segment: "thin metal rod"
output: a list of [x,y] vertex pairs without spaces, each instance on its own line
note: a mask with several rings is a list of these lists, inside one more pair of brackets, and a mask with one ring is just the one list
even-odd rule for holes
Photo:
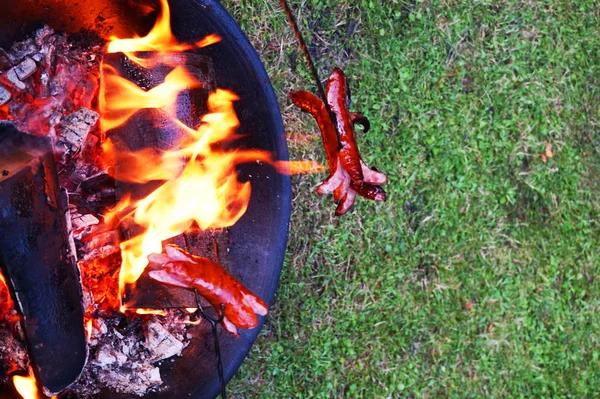
[[341,143],[338,130],[337,119],[335,115],[332,111],[327,99],[327,96],[317,70],[314,64],[296,20],[290,7],[286,0],[281,0],[281,4],[285,11],[288,20],[299,43],[312,75],[317,87],[320,96],[335,127],[338,144],[341,148]]
[[217,331],[217,324],[223,320],[224,316],[224,311],[225,305],[221,303],[221,312],[219,317],[215,319],[208,315],[200,303],[199,296],[197,289],[194,289],[194,292],[196,305],[202,317],[210,323],[212,328],[212,333],[214,338],[215,352],[217,360],[217,367],[220,385],[221,397],[223,399],[227,399],[226,390],[226,386],[224,378],[222,359]]

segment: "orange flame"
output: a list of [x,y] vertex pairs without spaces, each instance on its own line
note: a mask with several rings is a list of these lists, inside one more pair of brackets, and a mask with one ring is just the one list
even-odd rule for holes
[[[20,396],[24,399],[42,399],[47,397],[41,394],[38,389],[37,382],[32,373],[28,376],[21,376],[17,375],[13,376],[13,383],[16,389]],[[58,399],[58,395],[54,395],[51,399]]]
[[101,129],[105,132],[121,125],[140,109],[149,108],[159,108],[170,112],[169,108],[176,103],[178,94],[187,88],[200,87],[201,83],[196,80],[181,66],[177,67],[167,75],[163,83],[147,91],[142,90],[139,86],[118,75],[117,71],[111,66],[103,64],[102,71],[103,83],[100,89],[99,104],[102,115],[101,122]]
[[14,309],[14,302],[11,297],[7,283],[5,278],[0,269],[0,320],[4,318],[11,323],[15,323],[19,320],[19,316],[13,313]]
[[[321,170],[324,166],[311,161],[290,162],[274,161],[271,154],[266,151],[217,149],[219,145],[234,139],[239,122],[233,104],[238,98],[232,91],[218,89],[208,95],[208,114],[203,116],[200,125],[194,129],[177,119],[175,110],[178,94],[187,89],[203,85],[179,64],[167,75],[162,84],[146,91],[119,75],[117,69],[105,65],[102,69],[103,76],[100,94],[101,126],[104,133],[123,124],[140,109],[147,108],[160,109],[183,134],[181,141],[170,151],[147,149],[135,152],[117,151],[109,139],[103,141],[104,156],[121,165],[127,165],[128,176],[117,176],[121,180],[139,183],[151,181],[165,181],[162,185],[146,197],[137,202],[126,196],[105,216],[108,224],[131,218],[144,232],[121,243],[122,262],[119,279],[119,293],[122,298],[125,285],[135,283],[148,264],[147,255],[162,252],[162,242],[193,228],[207,229],[228,227],[236,223],[246,211],[251,193],[251,183],[238,181],[236,166],[241,163],[256,162],[269,163],[282,173],[295,173]],[[161,0],[161,10],[155,25],[148,35],[142,38],[120,39],[114,37],[108,48],[108,53],[123,52],[131,59],[146,67],[160,63],[169,65],[169,53],[185,51],[215,43],[221,39],[213,34],[194,44],[182,44],[173,36],[170,25],[170,14],[167,1]],[[151,50],[150,58],[138,59],[133,53]],[[121,312],[127,309],[126,304],[121,306]]]
[[172,32],[170,22],[170,10],[167,0],[160,0],[161,4],[161,8],[155,24],[149,33],[144,37],[127,38],[123,39],[113,36],[108,46],[107,51],[109,53],[123,52],[133,61],[143,66],[149,67],[154,64],[154,59],[147,60],[136,57],[133,53],[143,51],[152,51],[161,53],[170,52],[181,52],[204,47],[219,42],[221,39],[218,35],[212,34],[193,44],[179,43]]
[[93,330],[93,321],[92,319],[88,319],[85,324],[86,332],[86,337],[88,342],[91,341]]
[[199,325],[202,323],[202,319],[197,319],[199,320],[192,321],[190,320],[181,322],[181,324],[192,325],[194,326]]
[[165,310],[153,309],[147,309],[139,308],[135,310],[136,313],[142,315],[152,315],[167,316],[168,314]]
[[[130,213],[136,224],[145,228],[145,232],[122,243],[121,248],[123,260],[120,277],[122,290],[125,283],[134,283],[143,272],[148,263],[147,256],[152,253],[162,252],[162,241],[183,233],[195,223],[202,229],[227,227],[233,225],[246,211],[251,191],[250,182],[239,182],[235,170],[236,165],[241,161],[269,160],[268,154],[257,151],[239,151],[235,152],[213,151],[213,145],[233,135],[239,122],[233,109],[233,101],[238,98],[231,92],[224,90],[218,90],[209,96],[208,106],[211,113],[204,116],[198,130],[191,129],[177,121],[178,125],[196,139],[184,147],[173,151],[164,152],[155,168],[139,169],[133,174],[136,180],[146,181],[154,178],[154,169],[177,171],[180,167],[182,159],[188,159],[182,171],[176,174],[148,196],[134,204],[135,209]],[[147,165],[149,160],[143,161],[144,155],[141,151],[131,156],[140,158],[140,165]],[[123,209],[131,208],[131,200],[127,198],[119,206]]]

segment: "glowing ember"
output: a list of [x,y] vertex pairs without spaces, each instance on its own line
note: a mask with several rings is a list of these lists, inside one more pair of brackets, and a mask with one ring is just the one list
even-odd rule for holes
[[193,321],[183,321],[183,324],[192,325],[200,325],[202,322],[202,320],[200,319]]
[[14,303],[12,299],[5,279],[0,270],[0,321],[5,320],[11,323],[15,323],[19,320],[19,316],[14,312]]
[[152,315],[167,316],[168,313],[164,310],[150,309],[148,309],[139,308],[135,310],[136,313],[142,315]]
[[90,339],[91,341],[93,330],[93,320],[89,319],[90,320],[87,320],[85,324],[86,328],[86,337],[89,343]]

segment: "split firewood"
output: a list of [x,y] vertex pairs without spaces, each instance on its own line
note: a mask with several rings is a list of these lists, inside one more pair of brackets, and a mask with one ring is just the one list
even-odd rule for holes
[[66,193],[60,190],[50,139],[33,136],[20,132],[10,122],[0,122],[0,210],[0,266],[15,303],[23,318],[22,322],[34,373],[48,396],[62,391],[78,378],[86,361],[87,351],[83,317],[81,284],[75,258],[75,248],[70,234]]

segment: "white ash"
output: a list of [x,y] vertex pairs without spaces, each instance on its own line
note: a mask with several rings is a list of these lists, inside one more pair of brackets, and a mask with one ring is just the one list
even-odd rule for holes
[[11,68],[11,69],[4,73],[3,76],[6,82],[11,86],[18,90],[23,91],[27,88],[26,84],[21,81],[18,77],[14,68]]
[[[29,360],[23,334],[19,322],[13,325],[15,326],[0,325],[0,369],[4,368],[8,368],[12,366],[22,370],[27,370],[29,365]],[[0,381],[0,382],[5,384],[9,381]]]
[[161,324],[157,322],[152,322],[147,325],[146,332],[146,347],[151,353],[151,361],[153,362],[166,359],[176,355],[180,356],[185,345],[173,335]]
[[160,373],[160,364],[169,358],[180,355],[190,340],[186,331],[190,316],[186,311],[170,310],[166,316],[144,316],[126,320],[126,327],[120,326],[124,320],[118,317],[94,320],[91,338],[89,342],[90,350],[90,359],[79,381],[69,390],[81,398],[87,398],[99,393],[103,389],[107,388],[115,392],[137,396],[145,396],[149,390],[158,389],[163,383]]
[[1,84],[0,87],[0,106],[1,106],[5,104],[10,100],[12,96],[9,90],[3,86]]
[[[33,38],[29,38],[19,42],[15,42],[9,51],[8,54],[13,64],[13,65],[17,64],[26,57],[38,53],[40,45],[37,45]],[[45,28],[51,29],[45,26],[39,30],[47,29]]]
[[36,62],[31,58],[27,57],[13,68],[19,80],[23,81],[31,76],[37,69]]
[[120,241],[118,232],[116,230],[112,231],[108,231],[103,233],[93,235],[91,239],[87,241],[80,251],[83,255],[82,259],[88,262],[98,258],[104,258],[120,251],[119,243]]
[[73,238],[77,240],[81,240],[85,236],[89,235],[93,228],[93,226],[98,225],[100,222],[98,218],[91,214],[81,214],[75,206],[70,206],[70,218]]
[[84,107],[80,107],[77,111],[63,117],[57,130],[58,137],[54,147],[60,152],[71,156],[80,151],[89,133],[95,125],[99,118],[99,113]]
[[78,230],[91,226],[95,225],[99,223],[99,221],[97,218],[90,214],[85,214],[83,215],[77,214],[73,216],[73,228],[74,230]]

